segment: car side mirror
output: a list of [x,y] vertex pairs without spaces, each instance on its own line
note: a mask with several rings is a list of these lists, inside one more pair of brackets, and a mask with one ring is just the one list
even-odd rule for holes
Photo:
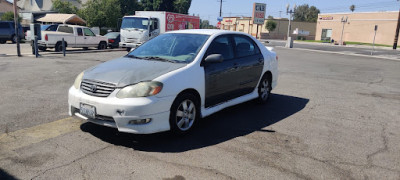
[[221,54],[210,54],[212,55],[208,55],[205,59],[205,62],[210,63],[219,63],[223,62],[223,58]]

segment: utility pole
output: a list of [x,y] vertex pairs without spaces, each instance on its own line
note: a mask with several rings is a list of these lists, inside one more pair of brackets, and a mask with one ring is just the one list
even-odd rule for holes
[[220,0],[220,10],[219,17],[222,17],[222,0]]
[[[394,51],[397,47],[398,40],[400,27],[400,10],[399,8],[399,13],[398,18],[396,30],[394,41],[393,47]],[[396,0],[398,1],[400,0]]]
[[295,13],[296,5],[295,3],[292,10],[291,8],[290,10],[290,6],[288,3],[286,7],[287,11],[287,14],[289,14],[289,21],[287,35],[287,42],[285,47],[292,48],[293,44],[292,46],[292,43],[293,42],[290,36],[291,25],[291,21],[292,15],[293,14]]
[[341,19],[341,21],[343,24],[341,36],[340,45],[343,45],[343,41],[344,27],[346,22],[347,24],[348,17],[347,16],[343,16]]
[[279,11],[279,18],[281,18],[281,15],[283,11]]
[[17,39],[16,43],[17,47],[17,54],[20,58],[21,55],[20,48],[20,40],[19,36],[20,32],[19,33],[19,28],[18,24],[19,26],[17,7],[17,0],[15,0],[13,1],[14,15],[14,22],[16,35],[15,35]]

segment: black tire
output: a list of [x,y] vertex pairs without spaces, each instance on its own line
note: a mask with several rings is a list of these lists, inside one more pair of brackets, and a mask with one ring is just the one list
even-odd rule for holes
[[271,75],[267,74],[263,74],[265,75],[261,78],[258,88],[258,95],[257,102],[261,104],[265,104],[268,100],[271,94],[272,86],[271,87],[272,79]]
[[125,49],[128,51],[126,52],[130,52],[131,50],[131,48],[129,47]]
[[15,35],[13,35],[11,41],[13,42],[11,43],[16,43],[18,39],[19,38]]
[[[57,42],[55,46],[55,51],[58,52],[62,52],[63,50],[62,42]],[[65,47],[66,49],[67,45],[65,42]]]
[[6,42],[6,40],[0,40],[0,44],[5,44]]
[[39,46],[38,49],[42,51],[46,51],[48,49],[45,47]]
[[99,51],[100,50],[107,49],[107,43],[103,42],[100,42],[98,46]]
[[199,120],[200,116],[200,105],[199,101],[195,96],[191,94],[186,93],[178,96],[174,101],[171,107],[170,112],[170,116],[169,120],[171,129],[171,131],[175,134],[181,135],[186,134],[192,130],[196,122]]

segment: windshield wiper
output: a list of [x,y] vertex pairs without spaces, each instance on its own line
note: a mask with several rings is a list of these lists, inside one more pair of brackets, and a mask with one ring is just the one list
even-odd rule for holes
[[145,59],[147,58],[140,57],[133,55],[126,55],[126,57],[140,59]]
[[163,58],[155,56],[149,56],[145,57],[141,57],[144,59],[151,60],[155,60],[167,62],[176,63],[176,61]]

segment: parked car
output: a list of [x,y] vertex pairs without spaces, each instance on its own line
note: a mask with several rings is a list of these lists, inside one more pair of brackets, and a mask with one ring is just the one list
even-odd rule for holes
[[55,51],[62,51],[63,49],[62,43],[62,39],[64,39],[66,47],[75,47],[73,48],[81,47],[85,49],[89,47],[95,47],[99,49],[106,49],[108,45],[107,43],[108,41],[107,37],[96,35],[92,32],[90,28],[82,26],[74,25],[59,25],[56,32],[46,31],[42,35],[42,40],[38,40],[38,47],[42,50],[46,50],[46,48],[55,48]]
[[23,31],[21,25],[18,25],[19,32],[18,36],[17,36],[15,28],[15,23],[11,21],[0,21],[0,43],[3,44],[8,40],[10,40],[14,43],[15,43],[17,42],[17,38],[23,39],[24,38]]
[[201,30],[191,30],[171,31],[156,37],[135,49],[125,56],[98,65],[88,69],[79,74],[75,80],[74,84],[69,90],[68,100],[69,108],[69,115],[75,115],[92,123],[115,128],[122,132],[144,134],[170,130],[178,134],[183,134],[189,132],[200,118],[208,116],[225,108],[247,101],[255,99],[261,103],[267,102],[271,91],[277,84],[278,74],[278,59],[275,52],[267,48],[255,38],[245,33],[229,31],[199,29]]
[[108,38],[108,46],[111,48],[117,48],[119,47],[120,37],[120,33],[118,32],[110,32],[104,35],[104,36]]
[[[41,27],[42,35],[44,32],[42,31],[57,31],[57,29],[59,25],[60,24],[45,24],[41,25]],[[31,31],[29,30],[28,31],[27,30],[25,34],[25,38],[27,41],[31,41]]]

